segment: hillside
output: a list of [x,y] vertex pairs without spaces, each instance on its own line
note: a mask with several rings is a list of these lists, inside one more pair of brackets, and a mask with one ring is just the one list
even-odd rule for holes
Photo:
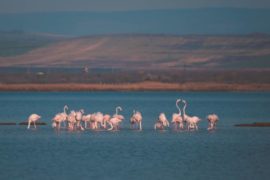
[[230,68],[234,69],[249,68],[270,68],[270,36],[262,34],[254,34],[237,36],[233,35],[188,35],[184,36],[176,35],[169,35],[125,34],[123,35],[109,35],[87,36],[69,39],[59,40],[52,42],[40,47],[34,48],[14,56],[4,56],[0,57],[0,67],[26,66],[39,67],[77,67],[88,66],[91,68],[104,68],[127,69],[175,69],[184,67],[205,68]]
[[21,31],[0,31],[0,57],[5,57],[18,55],[23,54],[37,48],[45,46],[63,39],[67,38],[67,36],[45,33],[32,33]]

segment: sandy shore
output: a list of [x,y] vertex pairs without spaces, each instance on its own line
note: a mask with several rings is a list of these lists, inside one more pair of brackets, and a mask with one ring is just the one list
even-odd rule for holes
[[112,84],[72,84],[74,83],[66,84],[0,84],[0,91],[161,91],[165,90],[172,91],[270,91],[270,84],[238,84],[204,83],[189,83],[181,84],[173,83],[151,82],[141,82],[139,83]]

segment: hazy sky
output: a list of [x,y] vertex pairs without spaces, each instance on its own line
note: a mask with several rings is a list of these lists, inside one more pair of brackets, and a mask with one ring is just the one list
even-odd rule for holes
[[122,11],[134,10],[153,9],[160,9],[183,8],[190,8],[213,7],[232,7],[255,8],[270,8],[270,0],[0,0],[0,13],[11,12],[37,12],[60,11]]

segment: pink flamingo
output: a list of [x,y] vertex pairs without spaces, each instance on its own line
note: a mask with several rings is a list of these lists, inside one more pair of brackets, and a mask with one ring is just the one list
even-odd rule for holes
[[181,99],[177,99],[176,102],[176,107],[178,110],[179,111],[177,115],[177,113],[174,113],[172,116],[172,121],[171,121],[174,125],[176,130],[178,129],[178,125],[179,123],[179,128],[182,129],[184,128],[184,122],[181,114],[181,110],[178,104],[180,101],[181,103]]
[[80,130],[84,130],[84,129],[81,124],[83,113],[84,115],[84,111],[85,110],[81,109],[80,110],[76,112],[76,117],[75,115],[76,121],[76,128],[79,128]]
[[68,130],[72,130],[71,131],[75,130],[76,118],[76,113],[73,109],[68,116],[67,120],[68,118]]
[[208,123],[209,121],[208,130],[211,130],[216,129],[216,125],[219,120],[219,117],[215,114],[209,114],[207,117]]
[[124,116],[119,114],[119,111],[122,111],[122,109],[119,105],[117,108],[116,106],[116,112],[113,116],[108,122],[108,123],[110,126],[111,127],[107,130],[119,130],[120,123],[124,120]]
[[62,122],[64,123],[64,127],[65,125],[65,121],[67,121],[67,117],[68,117],[67,113],[68,107],[66,104],[63,109],[64,111],[64,112],[56,114],[52,120],[53,121],[52,126],[53,128],[57,127],[55,128],[60,129],[61,127],[61,122]]
[[42,117],[40,115],[36,114],[31,114],[28,118],[28,127],[26,128],[30,129],[30,126],[32,122],[34,125],[35,130],[36,128],[36,121],[37,121]]
[[169,122],[166,117],[164,113],[160,113],[159,117],[154,126],[155,131],[156,129],[163,130],[166,128],[164,127],[169,127]]
[[86,130],[87,126],[87,123],[90,122],[91,118],[91,114],[86,114],[88,115],[84,115],[82,116],[82,120],[84,123],[84,127]]
[[183,109],[183,113],[184,119],[187,123],[188,125],[188,130],[189,130],[193,129],[198,130],[198,123],[201,119],[200,118],[196,116],[191,116],[193,117],[186,115],[186,114],[185,110],[187,105],[187,103],[184,99],[183,101],[184,105]]
[[138,111],[133,110],[133,114],[131,118],[130,119],[131,127],[133,130],[133,126],[137,124],[139,128],[140,132],[142,129],[142,114]]
[[91,115],[92,124],[93,122],[92,129],[96,130],[100,129],[100,128],[105,126],[104,123],[104,115],[100,112],[98,112]]
[[105,114],[103,117],[104,127],[106,130],[107,126],[107,122],[109,125],[109,119],[110,121],[111,117],[109,114]]

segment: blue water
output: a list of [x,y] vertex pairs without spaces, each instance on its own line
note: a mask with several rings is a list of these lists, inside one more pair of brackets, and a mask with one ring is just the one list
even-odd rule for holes
[[[42,121],[49,123],[54,114],[61,112],[64,105],[68,104],[71,109],[76,109],[84,108],[86,113],[101,111],[105,113],[113,114],[116,106],[120,105],[123,109],[122,113],[126,118],[122,125],[121,132],[94,132],[88,131],[71,133],[63,131],[59,133],[52,130],[50,126],[39,126],[37,130],[26,130],[26,126],[0,126],[0,179],[121,179],[225,179],[270,179],[270,158],[269,154],[270,146],[270,128],[238,128],[233,125],[239,123],[270,122],[270,93],[251,93],[199,92],[195,93],[187,92],[65,92],[57,93],[9,92],[0,92],[0,121],[20,122],[26,120],[29,114],[38,112],[42,117]],[[170,130],[159,132],[153,130],[153,125],[159,113],[164,112],[169,120],[173,112],[176,112],[175,101],[180,96],[188,101],[187,114],[199,116],[203,119],[199,125],[199,132],[177,132]],[[143,132],[129,130],[128,121],[133,109],[141,111],[143,115]],[[213,132],[208,132],[205,118],[208,113],[215,113],[219,115],[220,119],[217,130]]]

